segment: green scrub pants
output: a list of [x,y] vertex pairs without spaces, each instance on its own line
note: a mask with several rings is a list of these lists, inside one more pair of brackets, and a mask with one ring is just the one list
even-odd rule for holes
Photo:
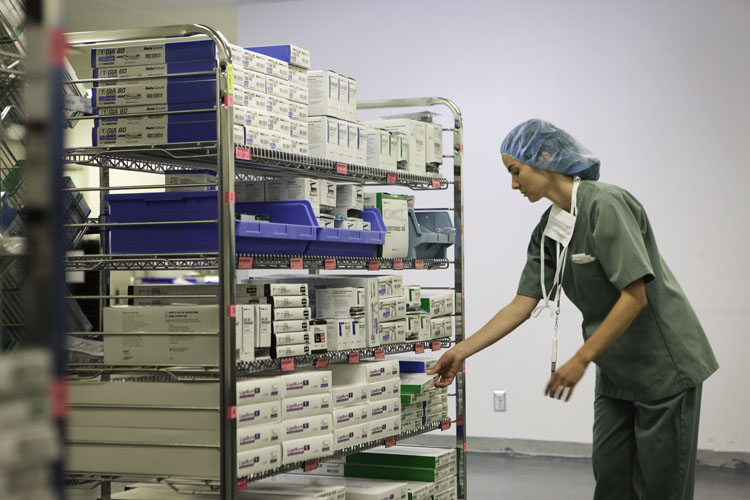
[[594,500],[693,500],[697,444],[702,384],[667,398],[646,402],[619,400],[596,394],[594,405],[595,411],[593,434],[592,464],[596,481]]

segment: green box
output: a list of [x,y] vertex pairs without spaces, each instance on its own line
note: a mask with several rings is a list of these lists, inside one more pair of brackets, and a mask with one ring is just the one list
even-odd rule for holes
[[346,464],[362,464],[390,466],[438,469],[448,464],[456,464],[456,453],[454,448],[439,448],[415,446],[399,446],[388,448],[381,447],[355,454],[346,457]]
[[365,193],[364,208],[377,208],[380,212],[387,230],[384,244],[378,247],[377,256],[388,258],[404,258],[408,256],[409,244],[408,209],[408,197],[404,195],[393,195],[386,193]]

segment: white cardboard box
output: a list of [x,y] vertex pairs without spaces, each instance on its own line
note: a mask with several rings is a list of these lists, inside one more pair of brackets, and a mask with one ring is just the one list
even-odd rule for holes
[[324,71],[308,71],[307,77],[308,83],[308,98],[309,112],[310,116],[326,116],[343,119],[342,113],[340,112],[339,95],[339,86],[340,80],[338,74],[332,71]]
[[286,419],[281,422],[280,427],[281,440],[283,442],[331,433],[333,429],[333,422],[331,413],[324,414],[305,416],[298,418]]
[[316,157],[335,161],[339,159],[338,132],[338,120],[325,116],[308,116],[308,139],[310,155]]
[[[215,190],[217,186],[191,187],[180,187],[185,184],[212,183],[217,183],[216,173],[208,171],[197,171],[193,172],[187,171],[174,171],[165,173],[165,192],[197,191],[204,191]],[[243,145],[244,143],[244,127],[243,129]]]
[[292,138],[291,141],[292,148],[291,152],[299,155],[310,156],[309,146],[307,141],[294,138]]
[[380,419],[392,417],[401,417],[401,403],[400,398],[389,399],[380,401],[376,401],[369,403],[369,417],[371,421],[374,421]]
[[288,98],[289,100],[303,105],[308,106],[309,100],[309,93],[308,86],[300,84],[294,82],[290,82],[288,86]]
[[384,275],[378,277],[378,284],[379,288],[378,291],[381,298],[394,297],[398,297],[403,296],[403,277],[399,275]]
[[368,122],[368,125],[383,128],[393,132],[399,132],[408,135],[408,157],[406,165],[406,170],[411,173],[422,175],[426,173],[425,138],[425,122],[412,119],[402,118]]
[[238,454],[237,459],[237,471],[238,477],[242,477],[260,473],[277,467],[282,464],[281,453],[281,445],[275,445],[268,447],[246,451]]
[[241,361],[254,361],[255,357],[256,322],[257,311],[256,313],[257,306],[253,305],[237,305],[236,312],[236,349],[238,352],[238,359]]
[[311,311],[309,307],[290,308],[282,307],[272,309],[272,317],[274,321],[299,320],[309,320],[311,317]]
[[282,463],[286,464],[298,462],[331,454],[333,450],[332,434],[329,433],[324,435],[305,438],[297,440],[292,440],[282,443],[282,450],[283,454]]
[[273,423],[274,424],[247,426],[249,427],[242,427],[237,429],[237,449],[238,453],[255,449],[278,445],[281,441],[281,424]]
[[337,184],[333,181],[323,179],[319,179],[319,185],[320,203],[321,209],[332,209],[336,207],[337,193]]
[[278,400],[274,401],[270,401],[248,405],[237,406],[237,428],[255,425],[277,423],[281,421],[281,401]]
[[380,303],[380,309],[378,319],[381,322],[393,321],[395,320],[406,319],[406,303],[403,296],[392,296],[394,297],[381,298]]
[[339,408],[335,408],[332,412],[333,422],[334,429],[342,428],[369,422],[370,407],[368,403]]
[[364,348],[367,347],[367,333],[366,322],[362,319],[353,320],[352,333],[352,337],[351,348],[354,349]]
[[330,366],[334,385],[368,384],[380,382],[386,380],[398,380],[399,374],[399,365],[398,360],[365,361],[355,364],[337,364]]
[[282,419],[285,420],[292,418],[297,418],[307,416],[330,413],[331,409],[331,392],[317,394],[311,394],[290,398],[286,398],[282,399]]
[[244,379],[238,380],[236,384],[237,396],[237,404],[241,406],[260,402],[277,401],[281,399],[281,381],[279,377],[251,377]]
[[392,379],[368,384],[368,397],[371,402],[380,401],[395,398],[400,396],[400,379]]
[[164,306],[113,306],[104,308],[103,331],[108,332],[143,333],[184,333],[217,332],[219,319],[218,308],[214,305],[166,305]]
[[328,337],[327,341],[329,350],[339,351],[351,349],[353,331],[353,323],[351,319],[345,318],[332,318],[327,320]]
[[275,333],[304,332],[308,330],[309,320],[286,320],[282,321],[272,321],[272,331]]
[[329,370],[305,370],[283,375],[280,376],[281,390],[281,397],[284,398],[313,394],[324,393],[330,395],[332,380],[332,372]]
[[298,67],[294,65],[290,64],[289,67],[289,82],[299,85],[307,87],[307,69]]
[[337,201],[337,207],[341,207],[347,209],[351,209],[362,210],[364,207],[364,191],[362,185],[352,184],[338,184],[336,187],[337,191],[336,195]]
[[427,164],[436,165],[441,165],[443,162],[442,129],[442,125],[435,123],[425,123],[425,159]]
[[366,403],[368,399],[367,385],[364,383],[359,384],[355,384],[334,386],[332,389],[332,399],[334,408],[339,408],[359,404]]
[[348,427],[340,428],[333,431],[334,449],[336,451],[349,447],[364,443],[369,440],[370,424],[360,424]]
[[289,101],[289,118],[293,120],[304,122],[306,126],[309,115],[308,112],[308,106],[305,104],[299,103],[291,99]]
[[408,211],[408,201],[405,196],[397,195],[390,195],[386,193],[366,192],[364,195],[364,208],[378,208],[383,216],[383,221],[388,231],[385,238],[385,243],[378,249],[378,255],[382,257],[407,257],[409,248]]
[[370,440],[382,439],[391,436],[398,435],[401,431],[401,420],[400,416],[389,417],[370,422]]
[[311,342],[310,333],[306,331],[302,331],[298,332],[273,333],[273,345],[277,348],[302,344],[306,344],[309,351]]
[[406,341],[407,337],[407,320],[404,319],[399,320],[379,323],[379,335],[381,344],[385,345],[388,344],[401,343]]
[[265,92],[271,96],[284,99],[286,101],[289,97],[290,88],[289,84],[288,79],[282,79],[277,77],[271,76],[266,76],[266,83]]
[[288,357],[300,356],[304,356],[310,354],[311,350],[311,344],[307,343],[301,344],[294,344],[278,346],[278,345],[273,347],[273,351],[277,359]]
[[308,200],[309,201],[316,216],[320,213],[319,196],[319,185],[317,179],[305,178],[294,178],[269,181],[266,182],[266,201]]
[[316,314],[318,318],[350,318],[351,308],[364,308],[364,289],[360,287],[335,287],[333,288],[322,288],[316,290]]
[[256,344],[256,348],[266,348],[271,347],[271,325],[272,309],[270,304],[258,304],[256,311],[257,315],[255,320],[257,331]]
[[294,119],[290,119],[290,137],[294,139],[303,140],[306,144],[309,139],[309,134],[307,122]]
[[104,336],[104,363],[114,365],[217,365],[219,360],[219,342],[218,335],[196,335],[188,333],[162,334],[147,333],[143,334],[129,334],[123,335],[109,334]]
[[314,351],[328,351],[328,342],[327,344],[328,333],[327,324],[317,323],[310,323],[311,350]]

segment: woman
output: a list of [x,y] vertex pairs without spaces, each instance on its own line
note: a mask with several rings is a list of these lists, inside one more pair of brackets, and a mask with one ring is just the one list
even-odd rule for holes
[[584,344],[571,359],[555,370],[556,347],[553,343],[552,374],[544,394],[567,401],[590,363],[597,364],[592,460],[596,484],[594,499],[628,499],[640,497],[662,499],[692,499],[702,384],[718,367],[707,338],[682,289],[659,254],[650,224],[642,205],[626,190],[599,182],[599,160],[569,134],[545,121],[533,119],[516,126],[502,142],[502,160],[512,177],[512,185],[533,203],[545,198],[553,203],[533,232],[516,297],[477,332],[444,353],[431,373],[439,375],[436,385],[444,387],[450,384],[466,358],[503,338],[530,317],[542,298],[543,306],[559,314],[559,284],[582,313]]

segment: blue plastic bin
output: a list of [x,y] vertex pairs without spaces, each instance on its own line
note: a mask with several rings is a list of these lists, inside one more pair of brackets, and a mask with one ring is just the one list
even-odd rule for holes
[[[189,191],[181,192],[112,194],[108,198],[112,222],[142,222],[200,220],[209,220],[218,218],[218,203],[216,191]],[[111,227],[111,253],[165,253],[210,252],[218,251],[218,229],[216,224],[202,223],[198,224],[178,224],[172,225]],[[235,221],[236,251],[245,253],[303,254],[308,242],[316,238],[315,227],[308,225],[284,224],[269,222]]]
[[310,255],[317,255],[363,257],[374,257],[378,246],[383,244],[385,240],[386,230],[381,214],[377,209],[366,209],[361,211],[360,215],[362,219],[370,223],[372,229],[368,231],[334,228],[319,227],[316,241],[309,243],[305,254]]
[[447,211],[422,211],[416,212],[410,208],[408,213],[409,221],[409,247],[408,258],[446,258],[448,248],[455,243],[455,230],[449,233],[439,232],[443,228],[454,228]]

